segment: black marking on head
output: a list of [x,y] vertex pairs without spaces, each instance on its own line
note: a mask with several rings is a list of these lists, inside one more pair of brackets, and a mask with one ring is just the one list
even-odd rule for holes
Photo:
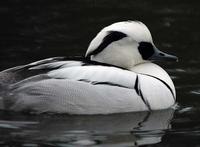
[[134,88],[135,88],[136,92],[141,98],[144,103],[151,112],[151,108],[149,103],[147,99],[143,96],[142,91],[140,88],[139,77],[138,75],[137,75]]
[[99,53],[110,44],[113,42],[117,41],[125,37],[127,37],[127,35],[121,32],[117,31],[109,31],[108,33],[104,38],[100,45],[93,51],[89,53],[86,57],[87,58],[88,58],[92,55],[95,55]]
[[152,44],[148,42],[140,42],[138,48],[139,51],[143,59],[146,60],[151,57],[154,53],[154,48]]

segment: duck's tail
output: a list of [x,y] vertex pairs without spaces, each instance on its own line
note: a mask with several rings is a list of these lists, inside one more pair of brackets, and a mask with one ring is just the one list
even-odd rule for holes
[[4,110],[5,109],[3,97],[0,96],[0,110]]
[[8,69],[0,72],[0,110],[4,109],[5,107],[4,102],[6,98],[9,93],[8,94],[9,90],[9,86],[12,84],[16,83],[18,81],[19,77],[19,76],[18,72],[24,68],[24,66],[19,66],[17,67]]
[[0,110],[4,110],[5,106],[4,108],[4,99],[5,93],[7,90],[7,85],[3,85],[5,84],[0,81]]

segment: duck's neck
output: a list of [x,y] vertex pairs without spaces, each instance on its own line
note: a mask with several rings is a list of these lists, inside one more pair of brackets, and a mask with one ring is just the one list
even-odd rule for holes
[[167,77],[165,76],[169,77],[169,76],[166,72],[165,70],[164,70],[159,66],[153,63],[149,62],[144,62],[146,63],[138,64],[129,69],[130,70],[134,72],[142,74],[149,75],[160,78]]

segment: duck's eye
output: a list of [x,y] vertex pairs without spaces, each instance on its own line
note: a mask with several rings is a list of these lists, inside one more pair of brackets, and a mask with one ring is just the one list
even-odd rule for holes
[[151,57],[154,53],[154,48],[152,44],[148,42],[140,42],[138,48],[139,51],[143,59],[146,60]]

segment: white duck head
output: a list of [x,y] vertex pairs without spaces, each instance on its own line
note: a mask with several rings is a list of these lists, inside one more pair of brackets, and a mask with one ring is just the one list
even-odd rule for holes
[[158,50],[155,46],[153,42],[151,34],[147,27],[142,22],[136,21],[125,21],[123,22],[118,22],[106,27],[100,31],[97,35],[91,42],[86,53],[86,58],[89,58],[90,60],[113,65],[128,69],[130,69],[136,65],[139,64],[150,61],[151,60],[172,60],[176,61],[178,57],[171,55],[167,54]]

